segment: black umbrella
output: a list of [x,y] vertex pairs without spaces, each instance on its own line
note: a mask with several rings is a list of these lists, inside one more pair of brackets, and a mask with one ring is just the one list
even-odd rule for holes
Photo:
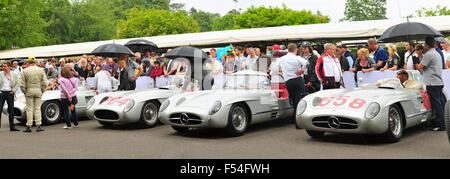
[[379,41],[386,42],[398,42],[403,41],[418,40],[422,40],[426,38],[427,37],[442,37],[443,35],[432,27],[425,24],[420,23],[416,22],[405,22],[407,23],[403,23],[396,25],[395,25],[389,28],[383,33],[379,39]]
[[202,50],[194,47],[178,47],[165,54],[165,57],[170,59],[174,59],[179,57],[183,57],[188,59],[191,61],[192,61],[196,58],[202,59],[202,61],[208,59],[208,55]]
[[137,40],[132,40],[126,43],[125,46],[126,46],[132,50],[134,52],[144,52],[146,50],[154,51],[159,48],[158,47],[156,44],[150,41],[143,39],[135,39]]
[[123,54],[125,54],[129,56],[134,56],[133,52],[127,47],[123,45],[115,44],[105,44],[107,45],[102,45],[96,48],[91,54],[98,56],[111,57],[119,57]]

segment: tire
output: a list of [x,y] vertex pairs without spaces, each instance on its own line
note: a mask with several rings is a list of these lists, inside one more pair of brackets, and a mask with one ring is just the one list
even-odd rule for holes
[[111,127],[115,124],[107,122],[106,122],[98,121],[98,123],[105,127]]
[[393,105],[389,107],[388,118],[388,129],[386,133],[382,135],[383,142],[384,141],[390,143],[394,143],[400,141],[400,140],[402,136],[404,127],[403,118],[401,111],[397,105]]
[[44,102],[41,108],[42,118],[42,123],[45,125],[51,125],[56,124],[60,122],[63,115],[63,114],[60,101],[52,100],[53,101],[48,101]]
[[248,126],[249,118],[249,114],[243,104],[234,104],[231,108],[229,113],[227,126],[226,130],[229,135],[233,137],[242,136],[245,132]]
[[172,126],[173,129],[179,133],[186,133],[190,130],[189,129],[188,127],[182,127]]
[[450,101],[447,101],[446,105],[445,106],[445,118],[446,126],[447,134],[449,142],[450,144]]
[[325,132],[317,131],[306,130],[307,134],[312,138],[322,138],[324,136]]
[[144,128],[149,128],[154,127],[160,123],[158,119],[159,107],[161,106],[155,102],[151,101],[148,102],[146,102],[142,108],[141,113],[141,115],[138,123],[139,127]]

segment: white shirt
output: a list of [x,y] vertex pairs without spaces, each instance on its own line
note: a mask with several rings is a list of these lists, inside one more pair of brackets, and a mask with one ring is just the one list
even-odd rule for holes
[[404,59],[405,57],[405,62],[407,66],[407,70],[414,70],[413,58],[411,57],[416,56],[418,55],[414,52],[414,53],[412,56],[411,54],[408,50],[405,54]]
[[[280,58],[279,66],[281,67],[283,75],[285,81],[287,81],[291,79],[299,77],[295,74],[300,70],[304,70],[302,71],[305,72],[307,71],[307,66],[309,63],[307,60],[299,56],[297,56],[292,53],[288,53],[288,54]],[[300,76],[303,77],[303,75]]]
[[[13,90],[11,88],[11,81],[12,75],[10,74],[7,75],[6,73],[2,73],[6,76],[2,79],[4,79],[2,89],[1,87],[1,91],[9,91]],[[9,81],[8,79],[9,77]]]
[[111,89],[112,91],[112,85],[109,72],[104,70],[103,70],[99,72],[95,75],[96,86],[98,90],[101,90],[106,89],[104,90]]
[[336,58],[328,55],[321,58],[323,58],[323,68],[325,72],[325,76],[328,77],[334,77],[335,81],[336,82],[340,82],[342,77],[342,72],[339,60]]
[[280,60],[281,59],[277,58],[273,60],[272,61],[270,67],[271,83],[283,83],[285,82],[281,75],[279,71],[280,69]]

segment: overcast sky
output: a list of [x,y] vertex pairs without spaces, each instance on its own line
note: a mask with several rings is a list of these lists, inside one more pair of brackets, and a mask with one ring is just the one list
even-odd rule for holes
[[[234,0],[172,0],[171,3],[186,3],[185,10],[189,10],[192,7],[208,12],[219,13],[223,15],[236,7],[243,9],[240,11],[242,12],[253,5],[258,7],[261,6],[266,6],[281,7],[284,2],[290,9],[301,10],[306,9],[315,12],[319,10],[325,15],[327,15],[331,17],[332,22],[336,22],[340,19],[344,17],[345,0],[239,0],[237,4],[232,1]],[[411,14],[416,14],[415,11],[424,7],[428,9],[430,8],[434,8],[438,5],[450,7],[450,0],[387,0],[387,17],[390,19],[397,19],[401,17],[405,17]]]

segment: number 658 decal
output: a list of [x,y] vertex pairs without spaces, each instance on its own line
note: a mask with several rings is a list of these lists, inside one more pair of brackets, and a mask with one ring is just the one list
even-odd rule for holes
[[[327,106],[327,105],[331,104],[334,106],[342,106],[348,102],[348,98],[350,98],[350,96],[341,96],[337,97],[327,97],[323,98],[319,105],[321,107]],[[348,106],[353,109],[360,109],[365,103],[366,105],[366,101],[362,99],[355,99],[349,103]],[[332,102],[334,103],[331,103]]]

